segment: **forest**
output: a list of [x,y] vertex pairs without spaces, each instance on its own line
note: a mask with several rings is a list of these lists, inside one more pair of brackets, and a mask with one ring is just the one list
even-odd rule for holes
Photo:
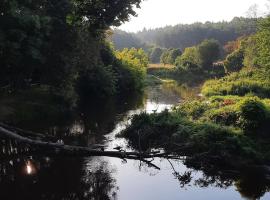
[[270,17],[270,5],[266,15],[260,16],[235,17],[229,21],[182,24],[142,30],[134,33],[118,29],[137,15],[137,11],[143,4],[143,0],[2,0],[0,4],[0,138],[0,197],[7,200],[28,199],[94,200],[117,199],[217,199],[268,199],[270,194]]
[[151,47],[170,48],[178,48],[182,50],[187,47],[193,46],[201,42],[206,39],[213,39],[218,40],[220,44],[224,44],[230,41],[236,40],[239,36],[249,35],[256,32],[257,28],[256,24],[260,19],[249,18],[241,17],[236,17],[229,22],[224,21],[215,23],[211,22],[201,23],[185,24],[181,24],[173,26],[169,26],[161,28],[151,29],[144,29],[141,31],[134,33],[130,33],[117,29],[114,30],[114,34],[111,38],[114,44],[116,49],[121,49],[125,48],[138,47],[146,49]]

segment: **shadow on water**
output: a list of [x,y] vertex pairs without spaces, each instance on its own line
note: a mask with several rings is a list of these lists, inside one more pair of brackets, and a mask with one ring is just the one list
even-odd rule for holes
[[[10,200],[25,199],[32,200],[43,199],[78,200],[91,199],[95,200],[124,199],[134,200],[141,199],[194,199],[265,199],[269,198],[270,181],[269,170],[260,167],[248,169],[238,172],[204,167],[203,170],[198,170],[194,167],[185,165],[182,161],[177,160],[155,159],[154,164],[160,167],[161,171],[151,168],[146,164],[135,161],[126,161],[113,158],[99,158],[95,157],[85,158],[71,158],[59,157],[55,158],[43,157],[19,157],[9,158],[0,156],[0,199]],[[158,86],[146,88],[145,94],[132,94],[114,99],[109,99],[105,102],[98,102],[88,101],[80,105],[79,109],[71,115],[63,115],[67,117],[58,117],[47,120],[36,118],[28,114],[28,118],[16,119],[17,126],[27,129],[53,135],[62,140],[67,144],[89,146],[96,143],[103,144],[109,149],[120,144],[125,148],[126,141],[114,137],[119,131],[123,130],[134,113],[147,112],[159,112],[167,108],[168,109],[185,99],[197,97],[197,89],[191,89],[170,83]],[[9,142],[2,141],[0,153],[12,149]]]

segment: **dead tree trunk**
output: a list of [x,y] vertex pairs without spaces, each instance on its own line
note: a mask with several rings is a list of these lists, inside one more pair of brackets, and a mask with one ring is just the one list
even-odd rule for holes
[[173,158],[166,153],[154,152],[149,153],[137,152],[110,151],[97,150],[97,149],[86,147],[67,145],[56,143],[51,142],[43,141],[39,139],[32,139],[21,135],[4,127],[0,126],[0,137],[14,140],[19,143],[29,145],[31,149],[31,147],[40,149],[39,154],[48,155],[52,155],[56,156],[60,155],[71,156],[105,156],[118,158],[125,159],[129,159],[140,160],[148,164],[152,167],[159,168],[153,164],[149,161],[144,159],[158,157]]

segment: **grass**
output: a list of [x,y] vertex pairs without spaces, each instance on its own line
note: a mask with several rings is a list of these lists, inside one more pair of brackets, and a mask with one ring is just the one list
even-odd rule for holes
[[155,69],[174,69],[177,67],[175,65],[167,64],[157,63],[159,64],[156,64],[152,63],[148,65],[148,70]]
[[269,77],[265,76],[269,73],[255,69],[246,68],[242,70],[243,71],[233,73],[221,79],[212,80],[206,81],[202,89],[202,93],[206,96],[208,97],[218,95],[233,95],[244,96],[248,94],[250,94],[264,98],[269,98],[270,96],[270,82]]
[[[182,103],[169,112],[165,111],[161,113],[148,114],[144,113],[134,117],[130,126],[124,131],[119,136],[129,138],[130,143],[133,147],[138,148],[138,142],[140,139],[141,147],[145,149],[161,147],[171,151],[175,151],[180,154],[190,156],[191,158],[201,162],[211,162],[212,157],[218,164],[236,167],[242,167],[248,164],[265,164],[270,162],[270,137],[269,133],[270,123],[270,86],[270,78],[267,76],[268,72],[257,69],[244,68],[239,72],[233,73],[222,78],[207,81],[203,86],[202,92],[205,96],[199,100],[189,100]],[[148,72],[154,77],[165,77],[183,81],[189,78],[192,81],[201,75],[201,80],[207,77],[200,73],[189,75],[177,69],[152,69]],[[180,150],[175,150],[175,143],[182,148]]]
[[[211,162],[211,158],[218,164],[233,167],[254,163],[261,163],[269,160],[269,149],[264,152],[262,150],[262,145],[257,145],[257,141],[246,135],[239,129],[231,127],[217,125],[213,123],[207,122],[192,121],[175,111],[171,112],[165,111],[158,114],[141,114],[134,117],[130,126],[125,131],[120,134],[120,137],[125,137],[129,139],[131,146],[138,148],[138,140],[140,140],[141,149],[156,148],[161,147],[167,150],[172,150],[183,156],[189,156],[203,162]],[[270,145],[264,143],[264,150]],[[235,160],[239,160],[236,164]]]

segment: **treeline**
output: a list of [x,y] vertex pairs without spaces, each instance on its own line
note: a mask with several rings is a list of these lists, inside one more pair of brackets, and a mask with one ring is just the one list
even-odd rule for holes
[[196,23],[188,25],[186,24],[181,24],[174,26],[168,26],[163,28],[151,29],[148,30],[146,29],[137,33],[128,33],[120,31],[114,31],[113,41],[116,47],[120,49],[126,47],[136,47],[139,45],[143,48],[151,48],[154,46],[164,48],[174,48],[183,50],[187,47],[189,47],[197,45],[206,39],[214,39],[218,41],[222,45],[223,45],[230,41],[234,40],[241,36],[245,35],[249,35],[256,32],[257,27],[256,23],[262,19],[235,17],[232,21],[228,22],[222,21],[224,22],[211,23],[213,22],[200,23]]
[[[136,58],[137,50],[125,51],[127,58],[116,56],[119,54],[114,52],[106,40],[107,29],[111,26],[119,26],[122,22],[127,21],[130,15],[135,15],[134,6],[139,7],[141,0],[129,0],[111,1],[101,0],[97,1],[83,0],[61,0],[55,1],[51,0],[47,1],[37,0],[12,0],[12,1],[0,1],[0,84],[1,90],[5,90],[11,92],[21,90],[26,88],[30,88],[34,85],[46,86],[51,92],[72,101],[77,97],[88,96],[93,99],[102,98],[116,94],[123,91],[138,90],[141,84],[136,82],[138,79],[134,80],[136,73],[140,74],[145,70],[136,68],[145,66],[141,65],[137,66],[138,59]],[[140,51],[137,51],[139,55],[144,54]]]
[[115,29],[110,37],[110,39],[113,43],[114,44],[114,48],[118,50],[121,50],[125,48],[141,48],[146,49],[147,47],[147,45],[142,42],[134,33],[128,33],[124,31],[117,29]]
[[217,40],[220,44],[224,44],[229,41],[234,40],[239,37],[243,35],[249,35],[256,32],[256,26],[258,19],[249,18],[235,17],[232,21],[228,22],[222,22],[214,23],[210,22],[202,23],[196,23],[189,25],[185,25],[181,24],[174,26],[169,26],[162,28],[146,30],[146,29],[142,31],[137,33],[136,36],[144,42],[158,46],[166,48],[179,48],[183,50],[184,48],[196,45],[200,43],[206,39],[213,39]]

